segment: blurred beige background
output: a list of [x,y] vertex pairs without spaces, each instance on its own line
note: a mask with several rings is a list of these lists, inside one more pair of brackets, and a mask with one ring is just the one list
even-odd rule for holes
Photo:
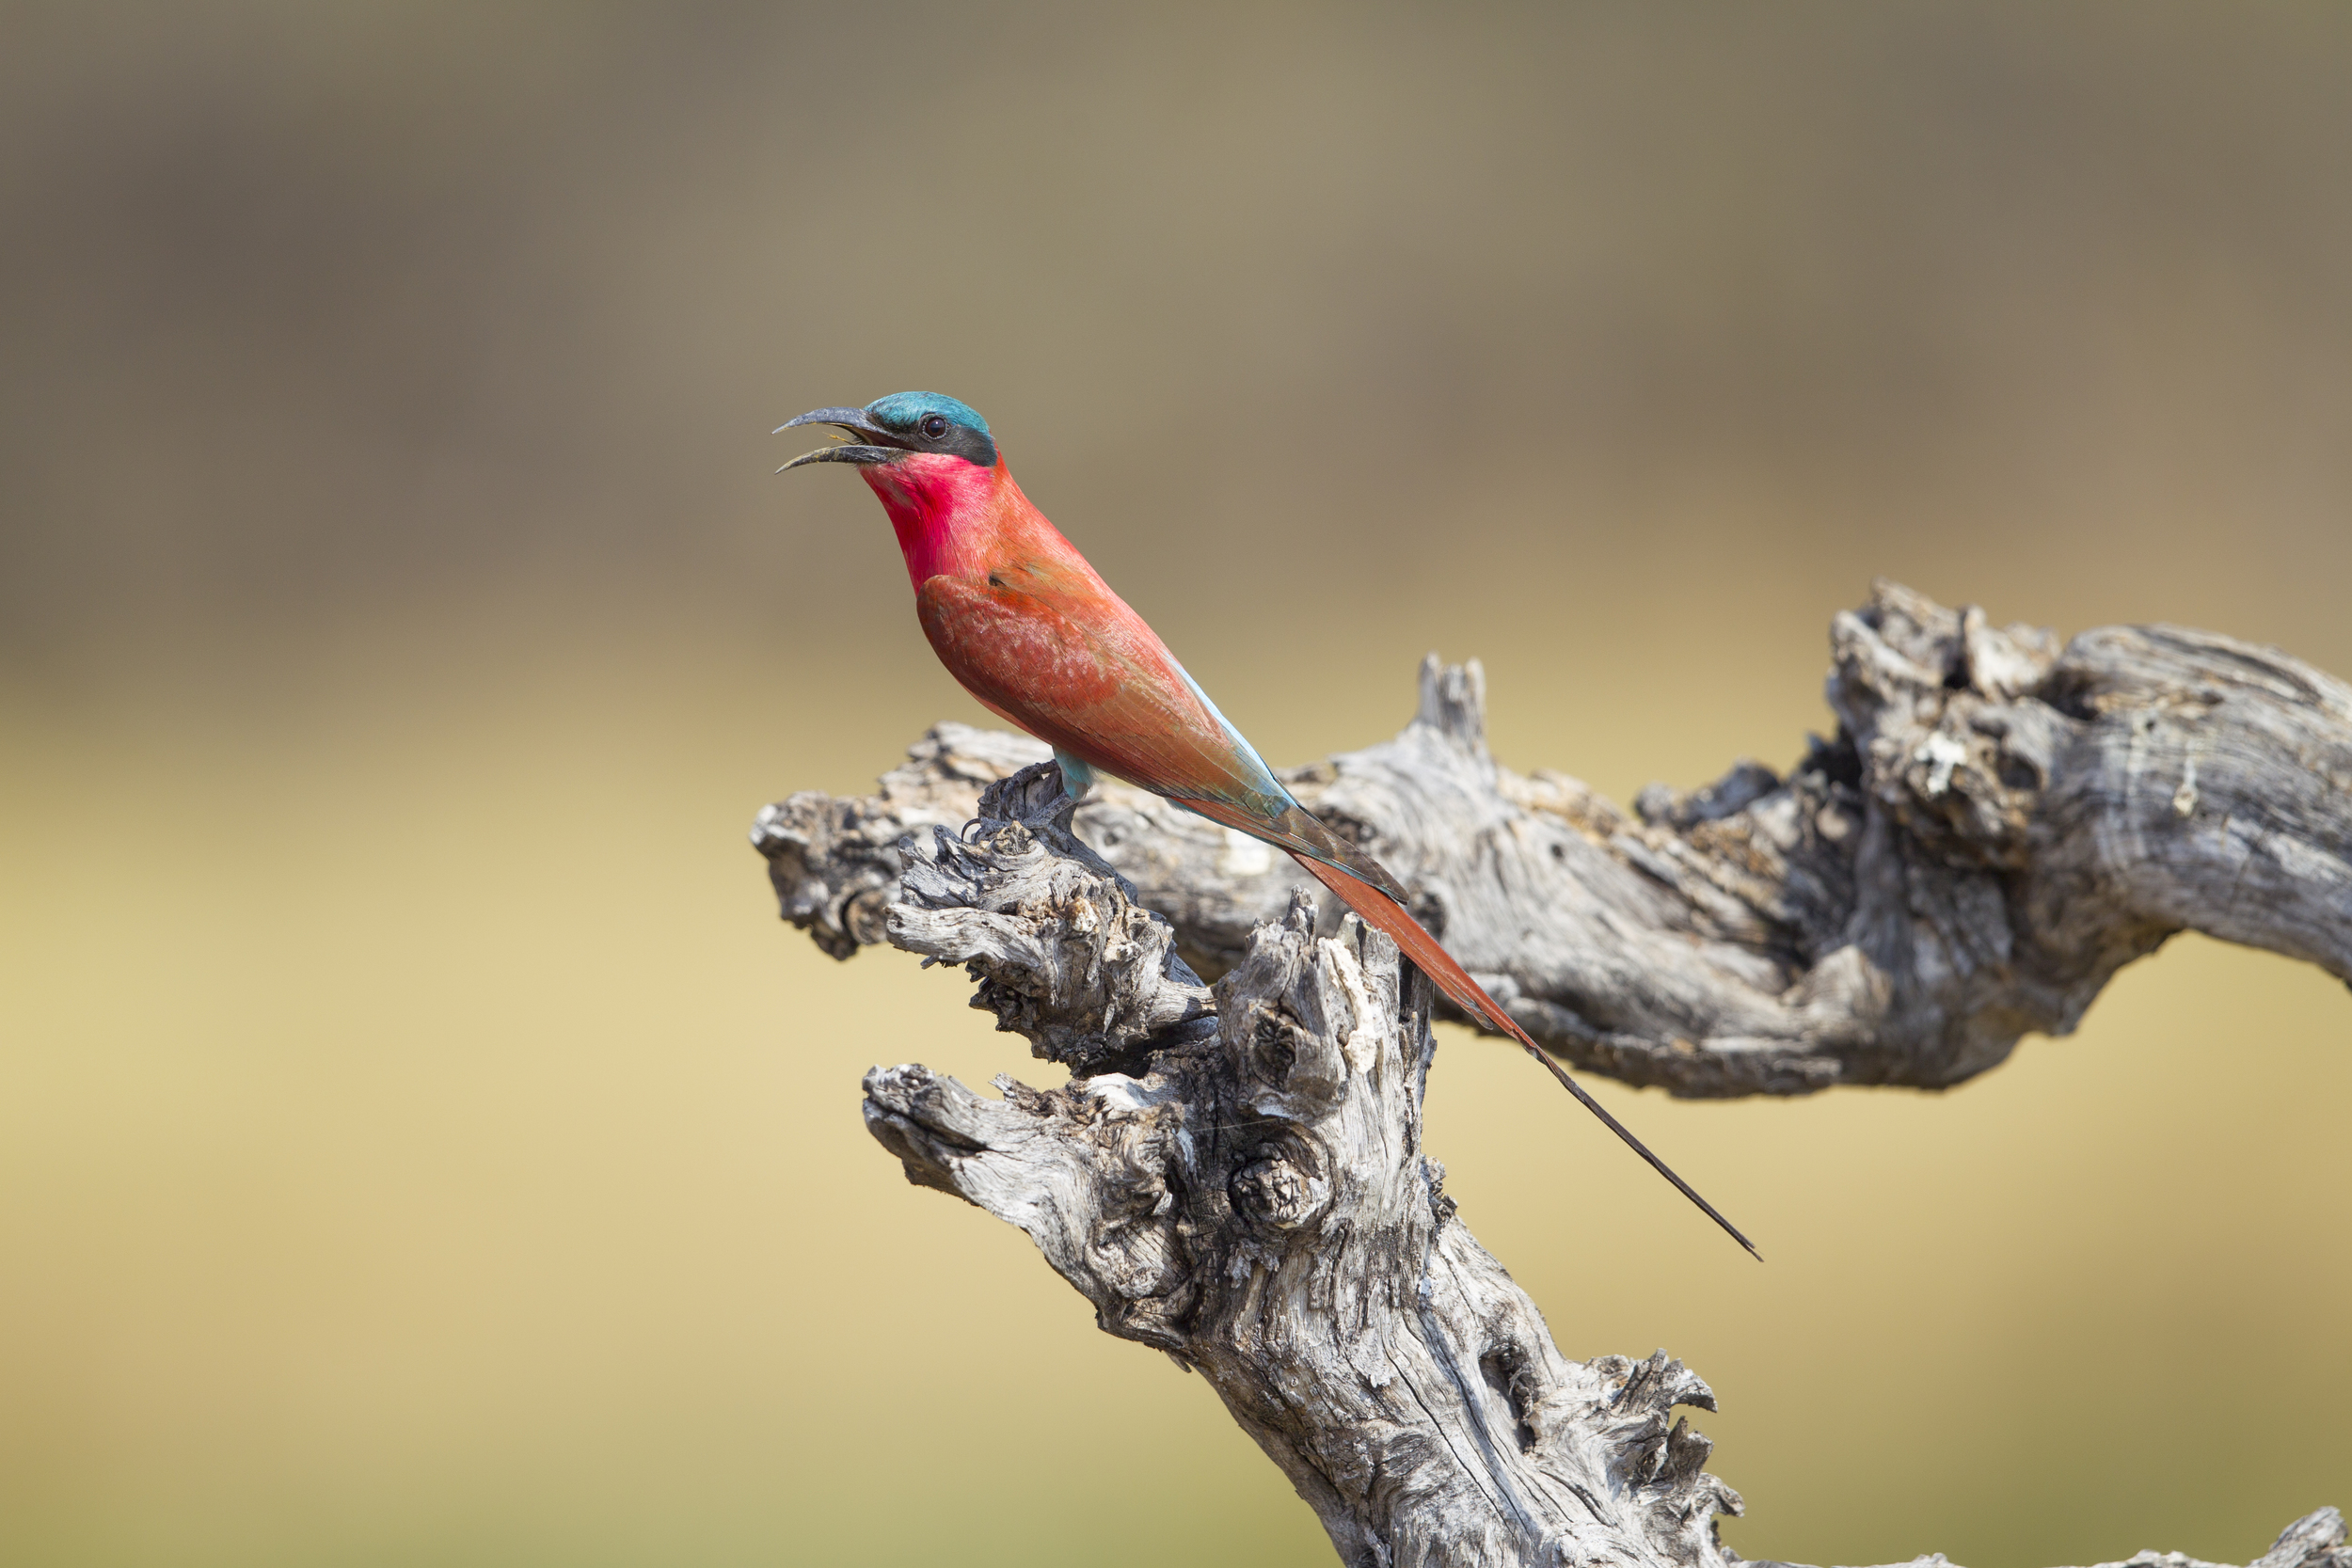
[[[863,787],[930,721],[978,715],[931,663],[880,511],[846,474],[769,472],[800,448],[766,433],[807,406],[936,388],[986,412],[1027,486],[1278,764],[1370,741],[1403,722],[1422,652],[1486,657],[1499,754],[1631,791],[1797,756],[1820,710],[1826,622],[1876,575],[2059,629],[2156,618],[2217,627],[2352,674],[2352,11],[2331,5],[1311,8],[15,5],[0,21],[0,1560],[37,1565],[1327,1562],[1321,1532],[1198,1381],[1104,1336],[1016,1233],[902,1180],[859,1127],[857,1077],[876,1060],[1049,1076],[964,1006],[964,984],[882,951],[837,967],[778,924],[744,829],[771,796]],[[2352,996],[2315,971],[2185,938],[2124,974],[2082,1028],[1955,1092],[1697,1105],[1616,1090],[1611,1102],[1764,1243],[1758,1270],[1502,1052],[1452,1032],[1433,1077],[1431,1139],[1473,1228],[1535,1294],[1570,1355],[1671,1348],[1719,1390],[1715,1467],[1750,1503],[1726,1536],[1747,1555],[1865,1564],[1941,1549],[1972,1568],[2043,1568],[2164,1546],[2243,1563],[2304,1510],[2349,1504]],[[1570,1260],[1598,1248],[1628,1261],[1599,1284]]]

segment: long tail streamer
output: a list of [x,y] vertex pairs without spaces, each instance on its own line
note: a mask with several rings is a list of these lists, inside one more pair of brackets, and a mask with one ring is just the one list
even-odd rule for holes
[[1393,940],[1407,958],[1428,974],[1438,990],[1466,1012],[1512,1037],[1590,1112],[1760,1262],[1762,1257],[1751,1241],[1586,1091],[1450,957],[1410,912],[1388,895],[1337,868],[1294,850],[1291,855],[1360,917]]

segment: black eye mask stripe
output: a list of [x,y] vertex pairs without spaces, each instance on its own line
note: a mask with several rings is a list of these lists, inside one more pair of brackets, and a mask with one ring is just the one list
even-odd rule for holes
[[920,415],[903,427],[878,420],[877,424],[889,431],[892,437],[910,451],[946,453],[960,456],[982,467],[993,467],[997,461],[997,451],[990,436],[950,419],[944,433],[937,436],[930,436],[923,427],[926,420],[946,416]]

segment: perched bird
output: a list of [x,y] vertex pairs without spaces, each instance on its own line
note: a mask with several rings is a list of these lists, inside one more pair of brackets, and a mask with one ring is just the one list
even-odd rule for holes
[[1366,922],[1388,935],[1464,1013],[1516,1040],[1596,1116],[1746,1249],[1755,1245],[1582,1089],[1441,947],[1406,909],[1406,892],[1384,867],[1307,813],[1142,619],[1112,591],[1015,483],[983,418],[962,402],[937,393],[903,392],[857,407],[820,407],[779,426],[833,425],[850,438],[795,458],[777,472],[819,462],[855,465],[889,514],[915,593],[919,622],[943,664],[988,709],[1053,746],[1070,797],[1082,797],[1098,771],[1115,776],[1285,850]]

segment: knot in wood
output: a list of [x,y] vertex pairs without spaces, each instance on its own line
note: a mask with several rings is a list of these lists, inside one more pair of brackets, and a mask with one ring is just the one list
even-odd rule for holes
[[1302,1132],[1286,1131],[1278,1140],[1264,1146],[1233,1171],[1227,1187],[1235,1211],[1251,1224],[1279,1231],[1293,1231],[1320,1218],[1331,1205],[1331,1187],[1324,1170],[1324,1162],[1310,1137]]
[[1273,1006],[1263,1006],[1256,1012],[1248,1034],[1247,1060],[1256,1075],[1270,1085],[1280,1085],[1287,1082],[1300,1048],[1310,1038],[1297,1021]]

